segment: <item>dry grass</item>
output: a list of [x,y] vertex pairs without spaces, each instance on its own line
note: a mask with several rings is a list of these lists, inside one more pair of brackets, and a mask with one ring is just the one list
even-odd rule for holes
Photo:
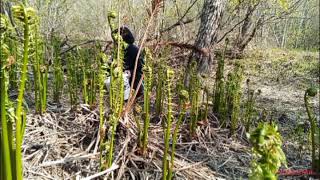
[[[85,105],[81,105],[74,113],[67,109],[50,106],[48,112],[42,116],[32,114],[28,115],[27,131],[23,148],[24,152],[24,157],[25,179],[76,179],[88,177],[98,173],[99,165],[98,139],[97,135],[99,120],[97,109],[92,111]],[[242,167],[248,163],[249,156],[246,144],[241,138],[237,139],[228,138],[229,131],[217,128],[217,120],[212,116],[209,120],[207,125],[197,131],[198,139],[191,141],[185,140],[188,133],[183,131],[178,140],[175,164],[176,176],[177,179],[223,179],[233,177],[226,174],[233,173],[234,176],[238,170],[243,171],[238,177],[246,172],[246,168]],[[117,130],[117,136],[115,153],[114,170],[109,173],[107,177],[118,179],[161,179],[162,159],[164,145],[162,136],[163,132],[161,124],[151,124],[150,129],[149,149],[145,158],[141,155],[136,143],[136,138],[137,130],[131,114],[122,119],[119,127]],[[220,173],[221,169],[230,170],[230,172]],[[212,171],[215,167],[218,171]]]

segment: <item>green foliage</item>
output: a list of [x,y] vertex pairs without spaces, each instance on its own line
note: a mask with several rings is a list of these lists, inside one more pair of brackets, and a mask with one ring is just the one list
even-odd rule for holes
[[255,130],[248,135],[248,137],[252,146],[253,161],[251,163],[251,171],[248,179],[256,180],[257,179],[262,179],[277,180],[277,172],[281,165],[286,163],[286,158],[281,148],[282,142],[281,136],[276,125],[274,124],[261,123]]
[[278,0],[278,2],[280,5],[280,6],[286,10],[288,10],[288,1],[286,0]]
[[101,58],[101,61],[99,65],[98,81],[99,89],[99,112],[100,122],[99,126],[100,144],[100,169],[103,169],[105,166],[105,161],[103,157],[103,153],[104,149],[108,149],[105,140],[106,133],[105,120],[105,115],[104,117],[105,111],[104,97],[105,95],[104,82],[106,78],[107,64],[107,56],[103,53],[100,54]]
[[92,106],[95,104],[96,100],[96,93],[97,89],[96,84],[96,78],[98,73],[96,72],[96,68],[98,67],[97,63],[93,63],[96,62],[98,62],[99,56],[97,55],[101,48],[100,49],[100,44],[96,44],[92,53],[93,53],[93,56],[91,56],[87,57],[87,61],[85,63],[85,75],[87,80],[86,83],[84,79],[84,81],[87,91],[87,97],[89,105]]
[[227,104],[228,112],[231,116],[231,134],[234,134],[236,127],[237,129],[238,124],[240,109],[240,105],[241,91],[241,87],[243,72],[243,68],[241,64],[237,62],[235,65],[234,71],[228,75],[228,81],[226,85],[227,87],[226,86],[227,92],[226,90]]

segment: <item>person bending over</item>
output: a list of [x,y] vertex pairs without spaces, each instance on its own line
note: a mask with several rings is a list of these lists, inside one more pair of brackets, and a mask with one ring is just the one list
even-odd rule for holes
[[[138,54],[139,48],[134,44],[135,40],[135,39],[132,33],[128,27],[124,26],[123,26],[121,27],[120,28],[120,36],[122,37],[123,41],[127,43],[128,44],[125,50],[124,51],[124,70],[126,70],[130,71],[131,77],[130,75],[129,81],[130,85],[132,84],[134,71],[135,63]],[[140,80],[142,78],[143,72],[142,67],[143,69],[144,61],[144,52],[142,51],[138,59],[137,65],[135,78],[133,86],[133,89],[136,90]],[[138,92],[137,97],[139,97],[143,95],[143,82],[140,87]],[[118,33],[118,28],[111,33]]]

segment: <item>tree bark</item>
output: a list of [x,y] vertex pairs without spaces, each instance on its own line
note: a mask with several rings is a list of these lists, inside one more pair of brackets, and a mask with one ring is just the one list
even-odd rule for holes
[[237,57],[241,57],[243,52],[245,48],[255,35],[258,27],[260,26],[261,21],[261,17],[259,17],[259,19],[257,23],[252,22],[254,21],[253,18],[254,12],[259,4],[259,2],[255,4],[249,4],[247,8],[245,18],[243,22],[241,28],[240,26],[240,31],[235,43],[233,47],[232,48],[231,56],[237,58]]
[[195,46],[201,49],[206,52],[205,54],[201,53],[198,52],[200,51],[193,51],[189,60],[189,66],[194,59],[197,62],[198,66],[198,72],[201,73],[206,73],[208,70],[212,60],[211,57],[210,47],[214,44],[217,34],[221,20],[224,8],[225,8],[226,0],[205,0],[203,6],[201,13],[201,20],[200,25],[197,36],[195,42]]

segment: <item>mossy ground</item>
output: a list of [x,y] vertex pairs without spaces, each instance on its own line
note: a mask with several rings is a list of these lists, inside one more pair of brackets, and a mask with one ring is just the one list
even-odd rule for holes
[[[319,57],[319,52],[291,51],[277,49],[250,51],[245,58],[241,60],[245,66],[245,76],[250,79],[251,85],[253,89],[259,89],[263,92],[257,99],[257,104],[258,116],[264,108],[269,115],[269,118],[276,122],[283,137],[283,148],[287,158],[289,168],[300,169],[310,168],[311,163],[309,129],[309,124],[304,104],[304,94],[306,89],[311,86],[319,87],[320,66]],[[318,120],[319,122],[319,95],[311,100]]]

